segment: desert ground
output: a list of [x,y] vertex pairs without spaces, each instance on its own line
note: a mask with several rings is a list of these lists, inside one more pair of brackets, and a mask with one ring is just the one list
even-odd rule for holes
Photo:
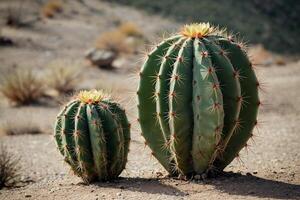
[[[75,90],[95,88],[111,90],[113,95],[126,109],[132,124],[132,139],[127,166],[118,180],[102,183],[84,184],[81,179],[72,174],[69,167],[63,160],[56,147],[52,132],[56,116],[63,104],[69,99],[72,94],[66,94],[57,98],[44,97],[40,103],[26,106],[14,106],[2,95],[0,99],[0,124],[10,123],[19,126],[29,125],[37,126],[42,130],[42,134],[1,135],[0,141],[6,145],[9,151],[20,158],[21,170],[21,185],[14,188],[5,188],[0,191],[0,199],[83,199],[234,199],[300,199],[300,136],[299,132],[300,110],[300,61],[296,59],[288,59],[284,65],[273,63],[267,66],[258,64],[257,71],[258,77],[264,84],[260,95],[263,101],[263,106],[259,114],[259,123],[247,149],[242,150],[240,157],[227,167],[224,174],[218,177],[199,181],[193,180],[180,180],[167,177],[167,173],[151,155],[149,149],[145,146],[136,121],[137,113],[135,106],[135,91],[137,87],[137,72],[141,65],[140,54],[121,55],[116,70],[104,70],[89,65],[84,58],[84,52],[93,46],[97,37],[102,33],[113,28],[114,21],[131,21],[142,27],[142,31],[148,41],[152,41],[164,30],[171,31],[177,29],[181,24],[144,13],[131,8],[90,0],[87,5],[77,1],[70,1],[70,5],[64,9],[63,13],[51,19],[40,19],[28,27],[15,28],[4,26],[1,33],[13,39],[15,45],[8,47],[0,47],[0,65],[1,71],[16,66],[21,68],[32,67],[38,75],[51,80],[47,73],[47,66],[52,62],[59,60],[72,61],[81,75]],[[25,11],[33,14],[37,9],[33,6]],[[0,2],[0,9],[4,10],[7,4]]]

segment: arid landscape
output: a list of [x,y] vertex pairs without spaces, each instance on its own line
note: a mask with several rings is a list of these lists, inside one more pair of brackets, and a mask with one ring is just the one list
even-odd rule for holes
[[[46,7],[44,1],[24,1],[20,9],[20,1],[2,0],[0,4],[0,36],[11,41],[0,44],[0,58],[1,88],[7,85],[7,77],[18,74],[32,73],[36,82],[37,94],[30,102],[14,101],[2,92],[0,100],[0,143],[18,160],[19,172],[18,182],[11,187],[5,187],[0,190],[0,199],[152,199],[300,199],[300,106],[300,64],[299,55],[272,51],[259,44],[250,43],[249,50],[253,61],[257,66],[257,73],[262,86],[260,94],[263,106],[259,113],[258,125],[247,148],[241,151],[240,157],[230,164],[220,176],[203,180],[180,180],[168,177],[167,173],[151,154],[149,148],[145,146],[137,123],[136,94],[139,70],[143,62],[144,49],[149,49],[150,44],[155,44],[164,33],[177,31],[183,23],[156,15],[147,13],[138,8],[94,0],[61,1],[57,9]],[[128,117],[132,125],[130,150],[126,167],[119,179],[110,182],[86,184],[79,178],[74,175],[57,150],[53,136],[53,128],[57,113],[76,91],[93,88],[102,89],[111,93],[127,111]],[[108,49],[115,54],[113,62],[100,67],[93,65],[93,60],[87,58],[87,52],[94,48],[107,48],[106,40],[114,40],[116,48]],[[8,16],[12,16],[18,23],[8,24]],[[10,93],[18,93],[16,89]]]

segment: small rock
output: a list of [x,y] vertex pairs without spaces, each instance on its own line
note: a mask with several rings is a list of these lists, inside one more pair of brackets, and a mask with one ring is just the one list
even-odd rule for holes
[[25,194],[25,198],[29,198],[33,196],[29,194]]
[[14,43],[10,38],[2,36],[0,36],[0,46],[12,46]]
[[162,177],[164,175],[160,172],[156,172],[156,177]]
[[295,173],[293,172],[292,172],[289,174],[293,177],[295,177]]
[[247,172],[246,175],[247,176],[253,176],[251,173]]
[[257,174],[258,172],[257,171],[253,171],[253,174]]
[[117,193],[117,196],[121,196],[122,194],[121,193]]
[[114,60],[115,60],[117,56],[116,53],[115,53],[111,51],[99,49],[94,48],[89,50],[85,53],[85,58],[89,60],[91,63],[92,64],[102,68],[112,68],[112,64]]
[[207,174],[205,173],[204,172],[201,176],[201,177],[203,180],[207,179]]
[[196,180],[201,180],[201,176],[199,175],[195,175],[194,178]]

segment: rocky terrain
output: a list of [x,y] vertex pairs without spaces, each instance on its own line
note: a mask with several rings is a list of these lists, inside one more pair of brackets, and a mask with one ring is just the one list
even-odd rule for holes
[[[80,71],[81,77],[76,82],[76,90],[95,88],[109,90],[121,103],[127,110],[132,125],[132,142],[130,147],[129,158],[126,169],[117,181],[87,185],[74,175],[63,161],[56,148],[52,133],[55,118],[63,102],[67,101],[72,93],[62,95],[52,94],[52,90],[46,90],[52,95],[44,96],[39,103],[25,106],[14,106],[2,95],[0,99],[0,116],[1,130],[3,125],[8,123],[14,126],[37,126],[43,134],[28,134],[10,135],[1,134],[0,141],[6,145],[9,151],[20,157],[21,173],[21,183],[18,187],[0,189],[0,199],[156,199],[300,199],[300,138],[299,131],[300,110],[299,106],[300,98],[299,86],[300,82],[300,62],[295,59],[287,59],[282,62],[277,62],[278,56],[268,52],[263,54],[256,48],[252,48],[256,61],[265,65],[259,65],[257,71],[259,79],[264,83],[261,94],[264,106],[259,115],[259,125],[248,148],[242,151],[240,157],[227,167],[223,175],[214,179],[208,179],[201,181],[190,180],[186,181],[168,178],[166,172],[151,155],[149,149],[145,146],[136,121],[137,115],[135,105],[135,92],[137,85],[137,72],[141,65],[141,55],[135,53],[121,54],[116,62],[117,67],[113,70],[101,69],[90,65],[84,58],[85,52],[95,46],[98,36],[117,27],[120,22],[134,22],[141,30],[146,41],[153,41],[165,30],[170,32],[179,28],[181,24],[158,16],[150,15],[132,8],[92,0],[88,1],[68,1],[63,10],[52,18],[39,18],[40,4],[25,4],[22,20],[26,22],[33,20],[29,25],[22,27],[2,26],[2,35],[10,38],[14,42],[14,46],[0,46],[0,66],[1,74],[5,74],[7,69],[22,68],[33,68],[35,74],[44,80],[51,79],[48,70],[49,63],[62,60],[72,62],[72,66],[76,71]],[[0,1],[0,19],[4,21],[6,8],[11,5],[13,1]]]

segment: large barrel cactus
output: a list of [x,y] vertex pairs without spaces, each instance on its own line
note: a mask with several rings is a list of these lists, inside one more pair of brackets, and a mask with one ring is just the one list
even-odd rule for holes
[[55,126],[55,139],[60,153],[64,156],[64,160],[70,165],[75,174],[81,177],[87,182],[102,180],[107,180],[115,178],[122,172],[126,165],[130,139],[130,127],[124,110],[118,104],[111,101],[110,98],[101,91],[83,91],[78,94],[75,99],[68,103],[62,111],[58,114]]
[[226,36],[225,32],[206,23],[185,25],[180,33],[164,40],[159,44],[148,54],[145,62],[140,72],[140,80],[137,93],[138,97],[138,110],[140,126],[147,145],[151,148],[152,153],[170,174],[194,175],[207,173],[213,170],[223,170],[238,154],[241,149],[247,145],[247,141],[252,135],[252,131],[257,122],[256,120],[260,101],[258,97],[258,89],[259,85],[251,63],[241,45],[230,36]]

